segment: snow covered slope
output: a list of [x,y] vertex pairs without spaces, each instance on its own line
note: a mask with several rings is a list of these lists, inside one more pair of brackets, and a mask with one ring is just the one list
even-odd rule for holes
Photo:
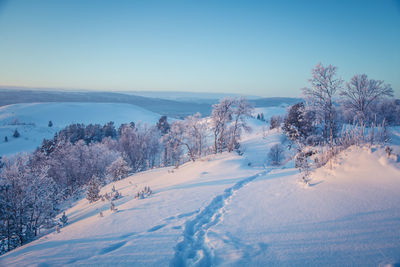
[[[122,123],[128,123],[132,121],[136,123],[140,122],[144,123],[153,124],[157,122],[161,115],[152,112],[136,106],[128,104],[100,103],[36,103],[34,104],[17,104],[0,107],[0,155],[8,155],[18,152],[31,151],[41,144],[43,138],[52,138],[56,132],[68,125],[73,123],[96,124],[104,124],[110,121],[114,121],[117,127]],[[15,128],[22,135],[18,138],[12,138]],[[51,119],[53,123],[53,127],[48,127],[48,123]],[[8,142],[3,141],[6,135],[8,138]]]
[[[110,192],[113,185],[124,196],[115,202],[118,212],[111,212],[109,202],[101,200],[91,205],[86,199],[79,200],[66,211],[70,223],[58,233],[53,232],[33,242],[0,257],[0,266],[209,266],[267,266],[271,265],[298,266],[376,266],[380,264],[400,263],[400,163],[395,159],[387,159],[381,147],[361,149],[354,147],[342,153],[332,168],[325,167],[314,173],[310,186],[299,183],[299,172],[292,167],[292,161],[279,168],[265,167],[268,148],[279,142],[281,134],[275,130],[261,133],[262,122],[253,119],[254,132],[244,137],[243,144],[244,155],[229,154],[211,155],[201,160],[184,164],[177,169],[167,168],[157,169],[137,174],[103,188],[102,192]],[[150,186],[155,193],[146,199],[136,200],[133,195],[145,186]],[[101,210],[104,216],[98,216]]]

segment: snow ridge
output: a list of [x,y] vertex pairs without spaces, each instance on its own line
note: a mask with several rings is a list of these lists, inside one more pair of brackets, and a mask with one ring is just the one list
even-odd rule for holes
[[170,261],[170,266],[191,266],[195,265],[202,266],[211,266],[213,263],[213,254],[211,249],[207,246],[206,235],[209,229],[220,221],[224,211],[224,207],[229,203],[234,193],[244,186],[260,176],[265,175],[270,171],[265,171],[243,179],[232,186],[224,190],[224,193],[215,197],[208,206],[205,207],[202,212],[197,215],[193,220],[187,220],[183,234],[183,239],[175,248],[175,253],[174,258]]

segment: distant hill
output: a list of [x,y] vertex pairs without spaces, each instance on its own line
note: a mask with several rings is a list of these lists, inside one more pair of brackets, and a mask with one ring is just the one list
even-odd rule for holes
[[300,98],[278,97],[270,97],[268,98],[263,98],[251,100],[249,101],[256,107],[270,107],[274,106],[287,105],[289,106],[299,102],[304,101]]
[[[74,91],[23,89],[12,89],[0,88],[0,106],[22,103],[70,102],[91,103],[119,103],[130,104],[138,106],[153,112],[175,118],[183,118],[189,115],[199,112],[204,116],[208,116],[212,109],[212,104],[217,103],[219,99],[227,96],[236,97],[240,95],[234,94],[200,93],[180,92],[169,92],[169,95],[164,92],[157,93],[155,92],[150,92],[145,96],[135,95],[134,92],[102,92]],[[291,105],[300,101],[300,98],[277,97],[263,98],[257,98],[249,95],[248,100],[256,107],[266,107],[286,105]]]
[[146,109],[150,111],[171,117],[180,118],[199,112],[203,115],[208,115],[211,111],[211,104],[180,101],[178,101],[156,98],[145,97],[127,94],[104,92],[79,92],[57,91],[17,90],[0,89],[0,106],[4,106],[9,104],[26,103],[62,102],[111,103],[121,103],[132,104]]

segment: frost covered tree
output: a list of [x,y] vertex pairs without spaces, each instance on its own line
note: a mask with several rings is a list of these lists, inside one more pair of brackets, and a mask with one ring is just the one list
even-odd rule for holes
[[179,165],[182,155],[183,155],[182,142],[184,130],[184,123],[180,121],[175,121],[170,124],[170,129],[167,134],[163,135],[161,139],[165,149],[165,152],[163,156],[163,160],[164,166]]
[[194,115],[186,117],[182,125],[183,129],[181,142],[185,147],[191,160],[194,161],[198,158],[200,158],[203,152],[206,143],[207,127],[206,123],[202,119],[200,113],[197,113]]
[[352,77],[350,81],[346,85],[345,89],[340,92],[340,94],[344,99],[344,107],[348,110],[353,114],[355,114],[357,119],[364,122],[370,121],[373,117],[371,108],[373,104],[377,102],[381,99],[385,97],[389,97],[393,96],[393,90],[389,84],[384,84],[384,81],[379,80],[369,79],[366,74],[359,74]]
[[99,196],[100,190],[100,184],[97,177],[93,176],[91,180],[89,182],[87,188],[86,197],[89,201],[89,203],[91,203],[95,202],[100,199],[100,194]]
[[333,140],[336,134],[337,123],[336,118],[336,111],[334,103],[334,98],[336,94],[342,87],[343,81],[339,78],[336,77],[337,67],[330,65],[325,67],[319,62],[312,71],[312,78],[308,80],[312,86],[302,89],[307,101],[308,108],[315,112],[316,118],[318,122],[322,123],[324,140],[328,141],[332,147],[333,143]]
[[129,167],[127,162],[120,156],[107,167],[106,172],[106,176],[110,178],[111,181],[116,181],[121,179],[127,176],[130,170],[130,167]]
[[229,128],[230,136],[228,147],[228,151],[230,152],[237,148],[239,144],[240,136],[243,129],[248,133],[251,129],[246,122],[247,117],[251,117],[254,109],[252,105],[243,97],[234,100],[232,113],[232,122]]
[[227,130],[228,124],[232,119],[232,115],[233,111],[232,109],[235,101],[231,98],[224,98],[217,104],[213,104],[213,109],[211,114],[212,128],[214,140],[214,153],[218,153],[218,152],[222,153],[223,149],[225,149],[229,140],[229,134]]
[[134,172],[141,171],[151,168],[156,165],[156,161],[160,150],[160,145],[159,141],[160,137],[158,129],[155,127],[148,127],[145,125],[141,126],[131,125],[126,125],[122,127],[121,126],[119,142],[119,150],[122,154],[126,156],[126,160]]
[[4,167],[1,170],[0,177],[0,223],[1,235],[7,242],[7,251],[32,240],[38,233],[41,227],[53,219],[57,211],[56,206],[56,192],[54,184],[47,174],[47,168],[36,166],[31,162],[31,158],[26,155],[19,155],[12,159],[6,159]]

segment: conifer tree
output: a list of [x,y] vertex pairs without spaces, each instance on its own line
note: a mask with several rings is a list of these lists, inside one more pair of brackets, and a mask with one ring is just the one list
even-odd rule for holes
[[97,201],[100,197],[99,192],[100,194],[100,186],[97,177],[93,176],[92,175],[92,179],[89,181],[87,190],[86,197],[89,201],[89,203],[91,203]]

